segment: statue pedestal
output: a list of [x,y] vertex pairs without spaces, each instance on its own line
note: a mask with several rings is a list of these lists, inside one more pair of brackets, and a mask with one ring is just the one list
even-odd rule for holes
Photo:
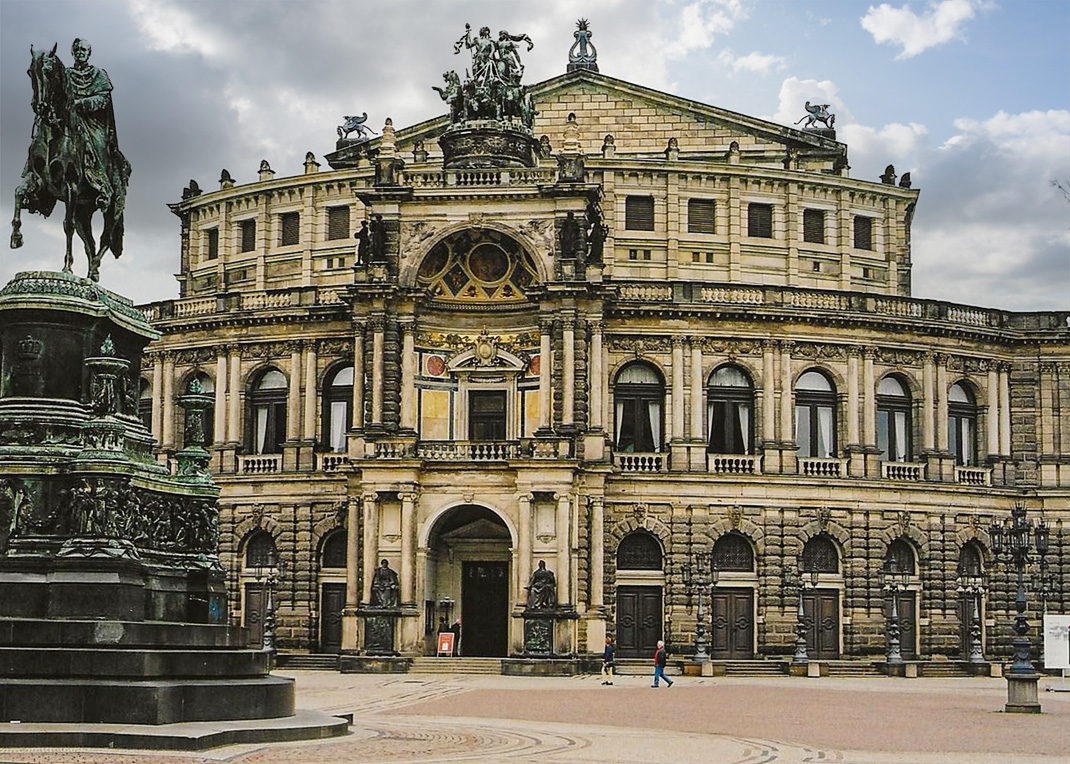
[[538,145],[538,141],[531,131],[518,124],[493,120],[474,120],[451,126],[437,139],[443,151],[443,168],[449,170],[480,169],[484,168],[535,167]]
[[358,615],[363,616],[364,650],[365,654],[375,656],[395,656],[399,654],[396,648],[397,623],[402,614],[401,608],[375,608],[369,607],[358,610]]
[[1008,683],[1008,700],[1005,706],[1005,713],[1027,713],[1038,714],[1042,712],[1038,697],[1038,682],[1040,675],[1036,673],[1026,674],[1017,674],[1009,672],[1005,675]]
[[523,657],[550,657],[573,652],[566,639],[562,638],[560,626],[565,622],[575,620],[578,616],[575,610],[567,606],[559,606],[554,608],[538,609],[525,609],[520,615],[524,622]]

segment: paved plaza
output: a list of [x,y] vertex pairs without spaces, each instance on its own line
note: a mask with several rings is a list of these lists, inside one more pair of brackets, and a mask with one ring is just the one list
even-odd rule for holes
[[679,678],[672,688],[651,689],[648,677],[618,677],[613,687],[602,687],[598,677],[520,678],[494,676],[424,675],[385,676],[293,671],[284,673],[297,679],[299,706],[355,715],[350,736],[318,742],[233,746],[195,753],[37,749],[0,750],[1,764],[197,764],[203,762],[303,764],[434,762],[532,762],[640,764],[742,764],[826,762],[853,764],[994,764],[1070,762],[1070,693],[1042,693],[1045,715],[1012,716],[1001,713],[1007,687],[1002,679],[899,679]]

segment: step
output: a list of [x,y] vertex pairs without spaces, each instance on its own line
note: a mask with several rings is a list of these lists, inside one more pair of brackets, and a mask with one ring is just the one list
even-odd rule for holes
[[[654,667],[652,658],[617,658],[614,663],[614,673],[620,676],[626,676],[653,675]],[[671,655],[664,673],[668,676],[679,676],[682,672]]]
[[787,673],[780,661],[752,660],[736,660],[732,661],[714,661],[715,665],[723,666],[725,676],[749,676],[753,677],[764,676],[782,676]]
[[245,628],[223,625],[151,621],[66,619],[0,618],[0,646],[48,647],[71,646],[98,646],[118,648],[145,647],[166,647],[178,649],[203,649],[246,648],[248,641],[248,632]]
[[828,675],[831,677],[878,677],[883,675],[877,666],[869,662],[855,661],[820,661],[828,666]]
[[462,674],[501,675],[502,660],[497,658],[465,657],[452,658],[428,656],[414,657],[409,673]]
[[281,669],[331,671],[339,671],[339,654],[333,654],[278,653],[276,657],[276,666]]
[[90,647],[0,647],[0,678],[87,678],[174,679],[232,677],[257,677],[269,674],[269,653],[258,650],[199,650],[134,648],[120,649],[94,646]]

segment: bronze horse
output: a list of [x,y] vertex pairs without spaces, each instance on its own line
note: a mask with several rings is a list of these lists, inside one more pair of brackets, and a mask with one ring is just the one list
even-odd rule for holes
[[[22,175],[22,182],[15,191],[15,205],[10,246],[17,249],[23,244],[20,215],[22,209],[49,217],[57,201],[65,203],[64,230],[67,238],[63,272],[71,273],[73,264],[72,239],[75,232],[82,240],[89,263],[88,278],[99,281],[99,268],[103,254],[110,250],[117,259],[122,254],[126,184],[130,174],[130,165],[118,150],[109,95],[101,112],[108,138],[106,156],[100,157],[86,126],[75,114],[76,106],[66,68],[56,54],[57,45],[49,51],[35,50],[31,45],[31,63],[28,71],[33,87],[32,104],[35,116],[27,162]],[[97,209],[101,211],[104,220],[99,249],[92,234],[92,216]]]

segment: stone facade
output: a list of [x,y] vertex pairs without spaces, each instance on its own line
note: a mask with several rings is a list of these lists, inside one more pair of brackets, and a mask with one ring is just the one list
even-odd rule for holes
[[[524,654],[525,588],[540,559],[556,574],[553,653],[599,652],[606,633],[616,634],[622,652],[641,654],[662,635],[684,654],[693,648],[699,598],[711,613],[715,659],[792,654],[800,592],[785,576],[809,551],[827,564],[805,596],[814,653],[826,658],[882,655],[887,601],[879,571],[896,541],[910,550],[903,619],[918,658],[963,656],[968,562],[975,553],[987,575],[979,613],[986,657],[1008,654],[1013,593],[1007,573],[992,564],[987,528],[1020,500],[1052,525],[1050,608],[1066,608],[1070,571],[1070,336],[1067,313],[1017,313],[910,298],[910,224],[918,190],[848,177],[847,150],[830,132],[787,128],[578,69],[530,88],[538,111],[534,133],[550,145],[533,168],[445,170],[435,141],[448,119],[431,120],[366,143],[340,142],[324,172],[310,155],[303,176],[280,178],[262,165],[259,181],[189,196],[172,208],[182,221],[181,298],[143,308],[163,337],[150,346],[144,371],[143,412],[167,461],[182,445],[181,412],[174,402],[196,375],[215,396],[213,464],[221,495],[221,537],[233,620],[257,627],[268,572],[278,572],[278,641],[284,649],[361,650],[373,571],[383,559],[400,575],[395,650],[404,655],[428,655],[439,620],[464,616],[463,653]],[[369,262],[358,262],[354,233],[368,220],[379,237]],[[599,214],[609,228],[601,252],[592,241]]]

